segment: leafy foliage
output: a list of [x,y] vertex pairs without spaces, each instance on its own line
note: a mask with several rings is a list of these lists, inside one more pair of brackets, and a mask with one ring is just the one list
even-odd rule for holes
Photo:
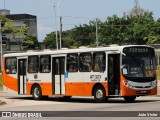
[[[157,20],[157,21],[153,19],[153,15],[152,12],[146,11],[142,9],[140,7],[138,8],[133,8],[129,14],[128,15],[124,14],[124,16],[120,17],[116,15],[110,16],[103,22],[98,19],[94,20],[91,20],[88,25],[86,24],[75,26],[73,29],[69,30],[63,32],[62,35],[63,42],[62,47],[68,47],[68,49],[71,45],[73,48],[81,46],[90,46],[94,47],[96,42],[96,22],[97,20],[98,27],[98,31],[99,45],[120,44],[118,45],[131,44],[148,44],[159,43],[160,41],[160,19]],[[46,44],[47,48],[56,48],[55,39],[55,33],[53,32],[49,34],[48,34],[44,41]]]
[[[28,27],[26,25],[19,27],[21,28],[17,27],[14,27],[12,26],[14,22],[13,20],[9,19],[2,15],[0,15],[0,20],[4,22],[5,23],[3,27],[5,31],[6,30],[10,31],[11,35],[10,37],[13,38],[18,38],[23,36],[27,33]],[[3,30],[2,31],[3,33]]]
[[31,49],[37,49],[39,46],[38,40],[37,40],[36,36],[26,36],[21,43],[22,48],[23,50],[28,49],[26,50]]

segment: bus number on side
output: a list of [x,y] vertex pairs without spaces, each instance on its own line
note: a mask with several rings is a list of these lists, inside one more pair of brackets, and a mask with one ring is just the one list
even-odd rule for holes
[[91,75],[90,77],[91,81],[100,81],[101,77],[101,75]]

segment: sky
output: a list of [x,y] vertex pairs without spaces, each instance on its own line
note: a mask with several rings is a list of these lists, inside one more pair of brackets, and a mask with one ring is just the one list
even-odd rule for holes
[[[79,26],[81,24],[88,24],[90,20],[95,20],[93,19],[99,18],[101,21],[105,21],[108,16],[111,16],[116,15],[120,18],[122,16],[124,12],[129,12],[134,6],[134,0],[0,0],[0,9],[9,9],[11,14],[22,14],[24,13],[33,15],[37,16],[38,36],[38,40],[42,42],[46,35],[47,34],[56,30],[56,26],[57,26],[57,30],[59,30],[59,23],[56,24],[55,19],[55,9],[56,11],[56,16],[62,15],[62,20],[63,30],[68,30],[75,27],[75,26]],[[143,10],[148,10],[153,12],[153,15],[155,19],[156,19],[160,18],[160,9],[159,4],[160,6],[160,0],[139,0],[138,2],[141,8],[145,9]]]

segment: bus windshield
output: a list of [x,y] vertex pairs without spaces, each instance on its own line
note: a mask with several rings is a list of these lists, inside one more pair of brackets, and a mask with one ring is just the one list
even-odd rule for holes
[[142,47],[144,48],[128,48],[124,49],[125,56],[123,56],[122,61],[123,66],[122,67],[122,72],[124,76],[130,79],[141,78],[154,78],[155,80],[156,74],[156,65],[154,52],[153,48],[148,48]]

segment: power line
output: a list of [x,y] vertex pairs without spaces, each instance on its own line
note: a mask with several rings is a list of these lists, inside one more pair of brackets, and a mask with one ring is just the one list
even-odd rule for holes
[[[27,21],[36,20],[40,20],[43,19],[41,20],[46,19],[52,19],[56,17],[59,18],[59,16],[50,16],[46,17],[40,17],[27,19],[23,19],[13,20],[14,21]],[[97,18],[91,17],[85,17],[71,16],[60,16],[63,18],[68,18],[81,19],[85,19],[92,20]],[[154,19],[158,19],[160,18],[156,18]],[[12,20],[12,19],[11,18],[11,20]]]

